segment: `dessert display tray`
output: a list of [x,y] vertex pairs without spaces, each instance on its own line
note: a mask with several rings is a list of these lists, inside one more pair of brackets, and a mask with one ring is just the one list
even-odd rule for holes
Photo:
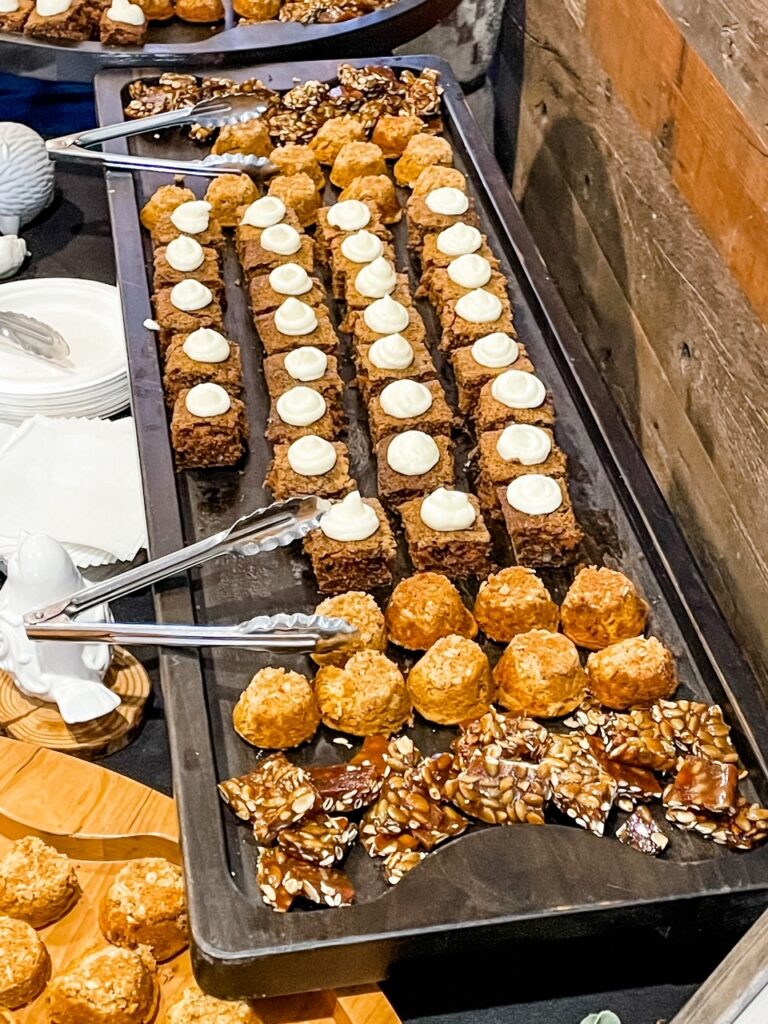
[[[265,658],[241,650],[160,655],[189,896],[196,972],[204,987],[219,995],[269,994],[382,980],[396,960],[483,942],[610,928],[618,921],[667,923],[709,910],[718,914],[768,902],[768,847],[740,854],[671,828],[670,848],[659,860],[570,826],[474,828],[427,858],[394,888],[387,888],[378,865],[357,847],[344,866],[357,887],[357,901],[349,908],[276,914],[262,904],[255,879],[256,847],[216,795],[216,782],[252,769],[259,754],[236,736],[230,723],[233,704]],[[492,249],[500,257],[515,307],[518,335],[556,399],[558,443],[569,453],[571,495],[585,537],[583,560],[623,570],[652,604],[652,631],[676,655],[681,682],[678,697],[721,703],[749,778],[744,784],[751,800],[768,798],[768,725],[760,692],[697,569],[667,506],[563,307],[496,162],[470,114],[448,65],[434,57],[381,59],[379,63],[415,71],[434,66],[442,73],[445,132],[466,175]],[[157,556],[216,531],[250,509],[269,502],[263,483],[270,450],[263,433],[268,409],[258,346],[232,243],[226,249],[227,335],[241,343],[251,435],[249,456],[242,470],[174,472],[155,336],[143,324],[151,315],[151,249],[139,226],[139,208],[167,177],[109,172],[108,188],[125,322],[152,554]],[[313,610],[319,597],[307,560],[297,546],[249,560],[224,560],[156,591],[156,608],[161,621],[233,622],[261,613]],[[375,495],[376,474],[357,388],[346,388],[349,447],[363,494]],[[120,121],[130,81],[158,76],[159,68],[105,72],[95,79],[100,122]],[[334,80],[335,61],[232,69],[235,79],[257,75],[272,88],[287,90],[297,79]],[[301,764],[348,760],[351,752],[322,727],[312,742],[289,756]],[[178,157],[191,157],[194,145],[177,133],[162,139],[131,139],[131,152]],[[456,732],[421,722],[409,733],[425,753],[446,749]],[[571,573],[553,570],[542,574],[556,599],[563,598]],[[470,457],[471,440],[457,439],[459,467]],[[437,336],[432,309],[418,303],[433,340]],[[406,255],[404,222],[396,230],[400,265]],[[272,659],[307,672],[309,659]],[[206,183],[187,182],[202,193]]]

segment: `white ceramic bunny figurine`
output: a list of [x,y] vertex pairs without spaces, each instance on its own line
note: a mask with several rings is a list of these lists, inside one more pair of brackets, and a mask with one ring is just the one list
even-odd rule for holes
[[[120,697],[101,682],[112,660],[108,645],[86,645],[72,642],[30,641],[22,622],[25,613],[66,597],[85,586],[85,581],[60,543],[48,535],[23,535],[14,553],[8,558],[6,583],[0,591],[0,666],[13,676],[19,688],[25,695],[56,704],[66,724],[82,723],[106,715],[120,705]],[[81,615],[82,619],[104,622],[110,618],[108,605],[101,605]]]
[[54,180],[54,166],[48,155],[44,140],[36,132],[22,124],[11,122],[0,122],[0,232],[6,235],[17,235],[20,227],[32,220],[47,207],[53,198]]

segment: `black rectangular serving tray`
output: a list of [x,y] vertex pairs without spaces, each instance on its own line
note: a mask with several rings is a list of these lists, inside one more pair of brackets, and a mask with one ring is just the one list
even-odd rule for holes
[[[345,866],[357,886],[359,900],[349,908],[276,914],[262,904],[255,882],[255,847],[247,829],[219,803],[216,782],[248,771],[259,757],[231,729],[231,709],[251,676],[269,660],[249,652],[212,651],[162,653],[161,672],[183,840],[195,970],[204,989],[224,997],[269,995],[382,980],[395,960],[484,942],[611,929],[619,923],[670,923],[700,915],[750,912],[768,902],[768,846],[747,854],[731,851],[662,823],[672,840],[666,854],[657,860],[563,823],[539,827],[477,828],[437,850],[395,888],[386,887],[379,865],[357,847]],[[587,536],[582,560],[622,568],[652,603],[651,629],[676,655],[681,681],[678,695],[722,704],[749,778],[743,785],[751,800],[768,798],[768,730],[764,700],[694,563],[681,534],[563,306],[492,154],[471,115],[449,66],[436,57],[380,59],[395,68],[437,67],[443,75],[445,133],[454,146],[457,164],[466,172],[490,241],[509,279],[519,332],[541,377],[555,395],[558,441],[569,453],[574,507]],[[269,500],[262,486],[270,449],[263,436],[267,410],[260,355],[232,245],[226,249],[227,332],[242,345],[252,439],[243,471],[174,472],[155,336],[142,325],[151,315],[151,248],[138,220],[139,207],[166,177],[109,172],[107,183],[128,342],[133,402],[143,471],[151,553],[158,556],[213,532]],[[312,610],[319,599],[307,559],[297,545],[255,559],[223,559],[156,590],[156,610],[161,621],[237,622],[259,613]],[[375,472],[357,388],[348,387],[345,397],[353,471],[366,494],[375,494]],[[257,75],[275,89],[289,89],[295,79],[334,80],[337,64],[328,61],[241,68],[231,72],[236,79]],[[158,75],[158,69],[138,69],[97,75],[96,92],[100,123],[119,121],[129,81]],[[291,755],[303,764],[347,760],[352,753],[322,728],[313,742]],[[195,156],[193,144],[178,132],[161,140],[133,138],[130,151],[169,156]],[[411,733],[425,753],[446,748],[455,732],[419,722]],[[562,597],[571,574],[551,571],[544,578],[557,597]],[[270,659],[308,672],[309,659]],[[437,338],[432,310],[420,303],[433,341]],[[457,443],[462,467],[472,443],[464,436]],[[398,228],[399,262],[405,262],[404,225]],[[501,647],[487,645],[493,660]],[[200,193],[206,184],[189,180]]]

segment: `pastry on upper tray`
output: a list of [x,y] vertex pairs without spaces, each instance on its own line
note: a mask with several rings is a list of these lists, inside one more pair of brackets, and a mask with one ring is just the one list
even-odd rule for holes
[[461,171],[455,168],[441,164],[435,164],[427,167],[421,172],[412,187],[412,196],[422,197],[439,188],[446,187],[454,188],[467,193],[468,189],[466,177]]
[[352,311],[347,318],[348,329],[353,333],[355,345],[370,345],[384,336],[399,334],[412,344],[426,342],[426,327],[422,318],[415,306],[404,304],[388,295],[381,299],[375,300],[363,310]]
[[446,139],[426,133],[420,133],[412,136],[409,140],[400,159],[394,164],[394,176],[398,184],[410,187],[414,184],[423,170],[432,165],[441,164],[449,166],[453,164],[453,151],[451,145]]
[[589,566],[584,568],[577,574],[564,599],[561,608],[562,630],[575,643],[590,650],[599,650],[619,641],[642,635],[646,626],[650,606],[640,595],[632,581],[620,572],[604,567]]
[[338,438],[343,426],[343,410],[336,407],[319,392],[305,385],[297,385],[271,401],[266,433],[266,438],[274,444],[290,444],[299,438],[311,433],[327,440],[334,440]]
[[276,19],[282,7],[282,0],[233,0],[233,9],[240,17],[239,25],[264,22]]
[[385,259],[394,264],[395,252],[391,239],[375,233],[366,228],[339,235],[331,240],[329,256],[331,267],[333,293],[335,298],[344,299],[348,281],[353,281],[362,268],[378,259]]
[[507,532],[518,564],[532,567],[568,565],[576,559],[583,534],[576,520],[566,480],[532,473],[515,478],[507,487],[498,487],[497,494]]
[[491,538],[482,516],[476,496],[460,491],[439,487],[425,497],[419,497],[403,503],[398,510],[401,517],[411,560],[418,571],[441,571],[454,580],[472,577],[485,578],[491,570]]
[[[344,298],[349,312],[363,309],[374,301],[387,295],[407,306],[412,303],[409,280],[407,273],[398,273],[392,261],[383,256],[367,264],[363,265],[352,275],[347,275]],[[346,330],[346,320],[342,325],[342,330]]]
[[386,175],[387,169],[381,149],[373,143],[360,141],[346,143],[340,150],[335,159],[329,176],[331,183],[342,189],[349,185],[356,177]]
[[[311,239],[298,228],[289,223],[287,219],[283,222],[261,228],[256,228],[241,221],[236,234],[236,245],[239,259],[243,270],[247,276],[260,276],[286,263],[293,263],[303,268],[310,274],[314,269],[314,249]],[[294,212],[290,210],[291,216],[296,217]],[[276,197],[270,197],[281,203]]]
[[[255,117],[246,121],[222,126],[211,150],[211,154],[220,155],[235,153],[260,157],[268,157],[273,147],[267,124],[264,120]],[[211,5],[215,7],[221,0],[182,0],[191,4],[201,3],[205,6]]]
[[186,278],[172,287],[161,288],[152,298],[156,321],[159,326],[159,343],[164,353],[173,336],[179,334],[187,335],[201,328],[212,328],[219,331],[223,331],[223,311],[219,295],[196,279]]
[[466,607],[456,586],[444,574],[433,572],[422,572],[400,581],[392,593],[385,614],[389,637],[392,642],[410,650],[426,650],[440,637],[456,634],[472,639],[477,635],[478,627],[470,610]]
[[441,486],[453,487],[455,480],[451,440],[449,436],[434,436],[419,430],[409,430],[383,439],[376,447],[377,467],[377,486],[379,495],[384,502],[396,506],[417,497],[422,497]]
[[408,247],[416,253],[420,252],[426,235],[441,232],[459,223],[480,227],[474,199],[464,191],[455,187],[445,186],[434,189],[424,195],[412,195],[407,204],[408,226]]
[[24,34],[31,36],[63,41],[83,41],[89,39],[95,30],[102,10],[94,0],[37,0],[35,7],[28,16],[24,25]]
[[301,226],[306,227],[315,223],[317,218],[317,212],[320,206],[320,199],[315,182],[309,174],[302,172],[298,172],[289,175],[281,174],[274,177],[269,183],[268,195],[280,198],[287,207],[295,212]]
[[434,268],[445,268],[455,259],[460,256],[475,253],[486,259],[494,269],[498,269],[499,263],[488,245],[487,237],[475,226],[462,219],[448,227],[424,236],[419,256],[423,272],[426,277]]
[[507,643],[516,635],[535,629],[557,631],[559,619],[559,610],[545,586],[532,569],[519,566],[509,566],[490,576],[480,586],[474,608],[474,615],[481,630],[492,640]]
[[368,590],[391,584],[396,552],[396,543],[389,522],[381,504],[376,499],[362,498],[358,491],[352,491],[321,518],[320,527],[304,539],[304,550],[310,558],[320,591],[324,593],[339,593],[349,590]]
[[402,217],[402,211],[392,179],[387,174],[366,174],[353,178],[340,193],[339,201],[347,201],[353,199],[365,202],[372,202],[377,208],[384,224],[391,224],[398,223]]
[[678,685],[675,661],[671,652],[656,638],[639,636],[614,643],[589,655],[587,662],[587,672],[589,679],[589,689],[600,702],[615,710],[624,710],[637,705],[648,705],[658,700],[671,698]]
[[357,628],[359,636],[346,647],[325,653],[315,653],[310,656],[319,665],[332,665],[343,666],[355,651],[363,649],[384,652],[387,646],[387,631],[384,617],[374,598],[370,594],[360,591],[350,591],[327,598],[318,604],[314,614],[333,618],[341,618]]

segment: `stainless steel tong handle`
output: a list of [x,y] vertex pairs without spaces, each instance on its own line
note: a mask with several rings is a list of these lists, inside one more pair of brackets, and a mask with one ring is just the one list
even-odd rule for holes
[[64,615],[71,618],[100,604],[112,601],[174,575],[198,566],[211,559],[230,552],[252,555],[286,545],[304,536],[318,525],[320,518],[330,507],[330,501],[315,496],[295,498],[256,510],[240,518],[230,527],[206,539],[149,562],[62,599],[44,608],[30,612],[25,617],[25,625],[34,625]]

